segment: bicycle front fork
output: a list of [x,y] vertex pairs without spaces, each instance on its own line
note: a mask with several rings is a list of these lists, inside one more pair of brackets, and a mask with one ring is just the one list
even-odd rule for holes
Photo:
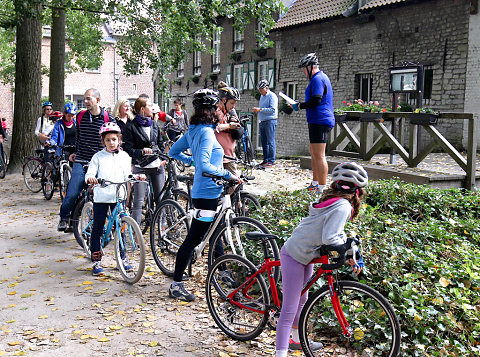
[[353,334],[353,329],[349,324],[343,312],[339,299],[339,297],[342,293],[339,285],[335,283],[334,279],[333,274],[329,273],[327,277],[330,295],[332,303],[333,308],[344,334],[345,338],[350,339]]

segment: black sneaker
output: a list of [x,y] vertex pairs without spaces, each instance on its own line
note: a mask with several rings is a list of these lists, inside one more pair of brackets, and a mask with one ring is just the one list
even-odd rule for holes
[[231,288],[235,288],[239,286],[238,282],[233,278],[232,273],[228,270],[218,271],[218,276],[221,281],[225,283],[227,287]]
[[68,221],[64,219],[60,219],[60,221],[57,227],[57,231],[64,232],[65,232],[65,231],[68,227]]
[[183,285],[184,284],[180,284],[173,287],[171,286],[169,289],[169,297],[181,300],[188,302],[194,301],[195,300],[195,296],[187,291]]

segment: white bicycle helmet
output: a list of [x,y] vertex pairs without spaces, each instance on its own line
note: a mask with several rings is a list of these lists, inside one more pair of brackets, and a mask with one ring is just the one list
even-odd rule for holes
[[263,79],[259,81],[257,85],[257,89],[261,89],[264,88],[269,87],[269,84],[267,80]]
[[368,184],[368,175],[365,169],[360,165],[356,163],[352,162],[346,162],[338,165],[333,169],[332,174],[332,181],[335,182],[341,181],[343,182],[352,183],[356,186],[353,188],[364,187]]
[[115,123],[111,122],[106,122],[108,123],[104,123],[100,128],[99,132],[100,136],[103,136],[104,134],[111,133],[116,133],[120,134],[121,132],[121,130],[119,126]]
[[298,68],[307,67],[314,65],[318,65],[318,59],[315,53],[309,53],[303,57],[301,58]]

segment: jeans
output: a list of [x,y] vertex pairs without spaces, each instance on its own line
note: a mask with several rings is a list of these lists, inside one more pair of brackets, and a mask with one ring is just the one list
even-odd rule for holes
[[263,152],[264,162],[272,164],[275,163],[275,154],[276,150],[275,135],[275,129],[277,124],[277,120],[275,119],[273,120],[261,121],[259,125],[260,129],[260,135],[262,146]]
[[[155,208],[159,206],[160,200],[160,193],[164,185],[165,181],[165,176],[164,167],[162,166],[158,168],[143,168],[133,167],[133,174],[145,174],[149,180],[152,184],[153,191],[154,197]],[[140,225],[141,222],[142,210],[145,198],[146,186],[148,184],[142,183],[134,183],[134,193],[132,213],[131,215],[134,220]]]
[[[101,251],[101,236],[103,236],[105,223],[109,207],[112,213],[117,203],[97,203],[93,202],[93,224],[91,233],[90,246],[91,253]],[[94,261],[92,257],[92,262]]]
[[69,218],[72,209],[74,205],[84,186],[85,175],[85,171],[82,164],[78,163],[74,163],[70,180],[67,189],[66,195],[62,202],[60,210],[60,219],[65,220]]

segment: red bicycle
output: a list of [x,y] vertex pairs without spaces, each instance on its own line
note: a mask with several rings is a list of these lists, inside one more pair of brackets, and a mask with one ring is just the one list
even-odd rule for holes
[[[336,281],[334,271],[345,263],[347,251],[356,249],[360,244],[359,239],[349,238],[345,244],[337,246],[324,246],[320,249],[322,257],[311,262],[321,264],[303,288],[302,295],[308,291],[318,280],[323,280],[318,290],[311,294],[302,311],[299,324],[299,332],[302,348],[306,356],[334,356],[345,355],[358,357],[369,356],[397,356],[400,350],[401,334],[400,325],[394,310],[387,300],[375,289],[355,281]],[[274,272],[280,265],[280,260],[271,260],[267,247],[268,242],[279,238],[274,235],[257,232],[246,233],[246,238],[260,243],[264,249],[265,261],[258,270],[248,259],[235,255],[225,255],[218,258],[209,269],[206,282],[206,299],[211,315],[221,330],[233,339],[244,341],[257,337],[267,325],[275,329],[281,306],[278,285]],[[322,342],[324,346],[322,350],[314,351],[310,347],[313,341]],[[267,272],[270,295],[263,274]],[[333,257],[333,252],[337,252],[337,256]]]

